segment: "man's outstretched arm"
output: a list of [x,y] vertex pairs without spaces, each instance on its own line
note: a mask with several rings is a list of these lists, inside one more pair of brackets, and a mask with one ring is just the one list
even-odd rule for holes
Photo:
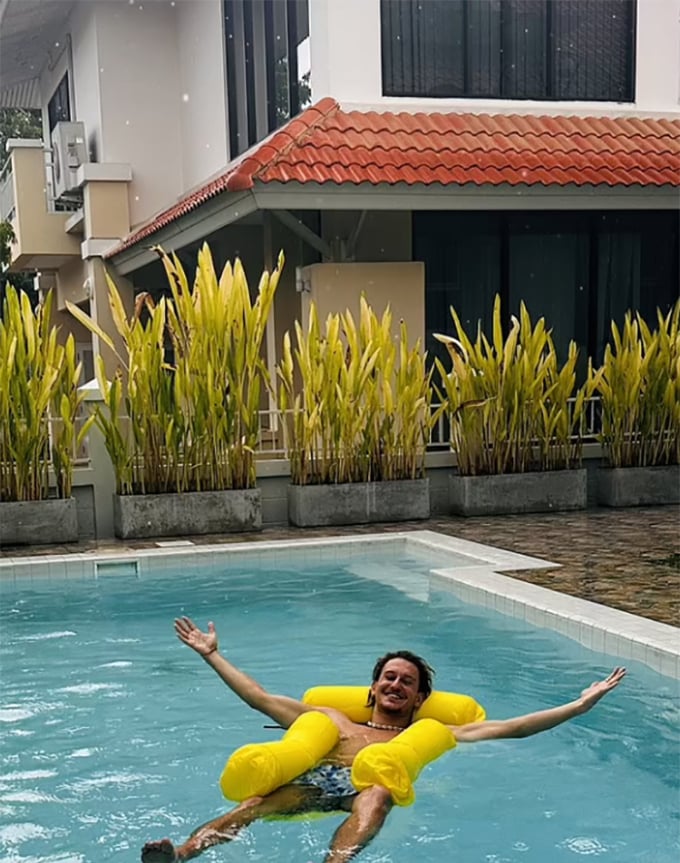
[[209,621],[207,633],[202,631],[187,616],[175,620],[174,625],[176,634],[181,641],[203,657],[207,664],[211,666],[230,689],[243,701],[254,709],[262,712],[284,728],[288,728],[299,715],[313,709],[297,700],[286,696],[270,694],[262,686],[223,657],[218,650],[218,639],[214,624]]
[[617,686],[626,674],[625,668],[617,667],[605,680],[594,683],[582,692],[578,699],[560,706],[505,720],[473,723],[461,726],[450,726],[458,742],[474,742],[484,740],[527,737],[548,730],[590,710],[601,698]]

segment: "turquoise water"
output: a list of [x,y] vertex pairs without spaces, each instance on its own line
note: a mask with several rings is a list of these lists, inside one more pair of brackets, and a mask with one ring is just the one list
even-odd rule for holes
[[[295,695],[318,683],[368,683],[373,660],[385,651],[405,647],[424,655],[436,667],[438,688],[471,693],[486,706],[489,716],[499,718],[549,706],[572,697],[617,662],[558,635],[461,602],[427,580],[428,562],[415,558],[407,562],[415,575],[405,574],[405,561],[383,551],[342,565],[289,561],[272,569],[246,568],[240,563],[212,570],[180,568],[162,575],[0,581],[2,613],[0,737],[0,863],[120,863],[137,860],[142,843],[165,836],[178,840],[226,807],[216,782],[229,751],[250,740],[275,739],[276,732],[262,728],[267,720],[238,702],[201,660],[173,637],[172,618],[187,613],[201,626],[214,619],[224,654],[270,689]],[[676,863],[680,846],[679,734],[680,700],[677,683],[632,662],[625,683],[589,714],[548,733],[526,740],[462,745],[422,772],[414,807],[394,810],[381,834],[359,859],[379,863],[516,863],[563,863],[596,857],[621,863]],[[256,824],[236,842],[204,854],[205,860],[301,863],[321,861],[328,838],[341,819],[334,815],[320,821]],[[388,573],[401,590],[378,582]]]

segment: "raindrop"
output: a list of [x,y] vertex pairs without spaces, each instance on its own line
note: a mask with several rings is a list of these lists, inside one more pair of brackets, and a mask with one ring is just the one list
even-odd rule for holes
[[100,74],[104,72],[104,67],[100,67],[101,68],[99,70]]
[[130,124],[130,120],[126,120],[125,123],[126,126],[129,126]]
[[135,197],[135,201],[137,202],[139,201],[139,197],[137,194]]
[[205,145],[206,149],[210,149],[210,144],[208,143]]
[[184,93],[182,96],[182,101],[186,103],[189,102],[189,95],[188,93]]
[[60,43],[58,42],[59,41],[55,42],[55,47],[58,48],[60,47]]

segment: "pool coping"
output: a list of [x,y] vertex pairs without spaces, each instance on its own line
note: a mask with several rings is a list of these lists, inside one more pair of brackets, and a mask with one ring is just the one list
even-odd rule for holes
[[680,679],[680,632],[675,627],[515,579],[502,573],[517,570],[559,568],[557,563],[426,530],[362,534],[339,537],[319,537],[285,540],[224,543],[195,545],[189,541],[159,542],[155,548],[119,551],[103,551],[0,559],[0,577],[19,579],[28,578],[100,577],[131,573],[141,575],[157,571],[170,560],[177,564],[183,561],[211,565],[220,559],[247,556],[261,564],[282,562],[293,552],[306,562],[331,561],[337,558],[363,554],[368,546],[401,544],[439,553],[449,552],[479,560],[479,564],[453,568],[437,566],[430,571],[430,581],[446,588],[463,601],[482,606],[525,621],[534,626],[552,629],[590,649],[624,659],[638,660],[664,676]]

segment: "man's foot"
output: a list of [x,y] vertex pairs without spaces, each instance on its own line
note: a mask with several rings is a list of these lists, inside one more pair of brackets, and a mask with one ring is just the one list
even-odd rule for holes
[[141,854],[142,863],[175,863],[178,859],[176,855],[174,846],[169,839],[164,839],[159,841],[146,843],[143,848]]

